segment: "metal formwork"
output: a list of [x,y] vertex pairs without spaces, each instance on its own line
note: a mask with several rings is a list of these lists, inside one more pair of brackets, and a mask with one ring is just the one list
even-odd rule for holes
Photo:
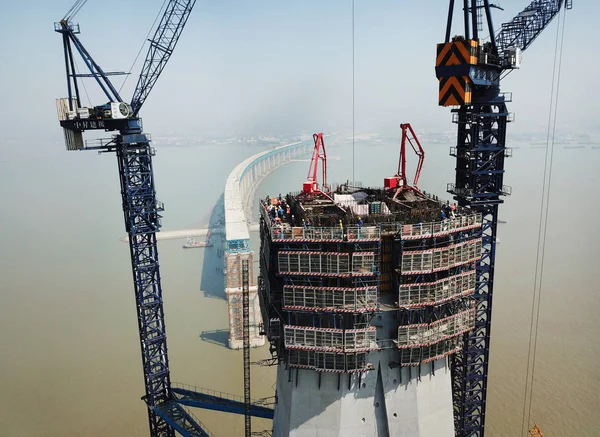
[[376,327],[371,327],[364,329],[347,330],[344,332],[345,342],[344,346],[346,351],[350,351],[359,352],[369,350],[374,350],[378,348],[376,341]]
[[304,286],[284,286],[283,297],[283,308],[293,310],[325,310],[335,312],[358,312],[373,311],[377,310],[377,286],[356,288],[344,287],[326,287]]
[[415,366],[436,360],[454,354],[462,349],[463,345],[462,338],[459,336],[454,337],[426,347],[406,348],[399,350],[400,364],[402,366]]
[[401,266],[402,274],[423,274],[450,269],[450,268],[477,261],[481,256],[482,241],[481,238],[471,240],[440,248],[424,250],[406,251],[402,252],[402,262]]
[[355,352],[377,349],[376,338],[376,328],[372,327],[363,329],[355,329],[349,330],[325,328],[317,328],[302,326],[284,326],[285,347],[290,349],[313,350],[336,352],[354,351]]
[[474,269],[467,272],[462,273],[432,282],[423,282],[411,284],[401,284],[399,287],[399,306],[406,308],[416,308],[426,306],[437,305],[462,296],[467,296],[474,293],[476,284],[476,273]]
[[284,274],[297,274],[320,275],[345,275],[350,274],[351,259],[349,253],[323,252],[312,252],[308,251],[304,252],[296,251],[279,251],[278,256],[278,272]]
[[350,353],[346,354],[342,353],[323,352],[308,350],[296,350],[292,349],[288,351],[288,366],[292,368],[303,368],[321,372],[350,373],[369,370],[373,367],[367,362],[367,353]]
[[285,326],[284,331],[286,348],[294,349],[313,350],[339,352],[343,352],[344,348],[344,331],[335,329],[320,329],[308,327],[294,326]]
[[352,272],[357,273],[374,273],[377,269],[375,253],[373,252],[357,252],[352,255]]
[[398,348],[410,348],[430,346],[434,344],[469,331],[473,327],[475,320],[475,309],[474,304],[469,309],[431,323],[424,323],[399,326],[398,331]]

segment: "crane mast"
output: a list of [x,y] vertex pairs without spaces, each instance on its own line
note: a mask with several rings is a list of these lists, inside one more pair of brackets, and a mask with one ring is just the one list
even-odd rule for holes
[[[482,214],[482,254],[476,268],[476,315],[475,328],[463,336],[463,350],[451,357],[453,399],[456,436],[483,437],[484,432],[488,371],[498,209],[504,195],[510,194],[511,189],[503,184],[504,160],[512,154],[506,146],[506,128],[511,119],[506,105],[511,99],[510,93],[500,93],[500,82],[503,73],[520,67],[521,54],[546,27],[562,8],[571,9],[571,2],[560,0],[535,0],[509,22],[502,25],[498,35],[494,31],[489,0],[463,0],[464,34],[450,37],[455,1],[450,0],[445,42],[437,45],[436,74],[439,81],[439,106],[452,106],[452,121],[457,124],[457,142],[450,150],[450,155],[456,158],[456,174],[454,183],[449,183],[447,189],[461,206],[468,207]],[[483,42],[479,35],[477,12],[484,8],[490,40]]]
[[[72,23],[69,16],[55,24],[55,30],[62,35],[67,81],[68,98],[56,99],[60,123],[64,131],[67,150],[96,150],[102,153],[114,152],[117,158],[125,226],[128,236],[134,287],[145,388],[143,399],[147,406],[151,437],[172,437],[175,429],[186,435],[203,436],[207,435],[185,410],[173,400],[167,350],[161,281],[156,233],[160,230],[163,204],[157,200],[152,161],[155,152],[149,135],[143,132],[141,119],[137,115],[171,55],[196,0],[170,0],[153,37],[131,104],[125,103],[111,82],[109,76],[126,73],[104,72],[76,36],[80,33],[79,25]],[[82,107],[79,92],[79,78],[94,78],[106,97],[108,103],[91,107]],[[111,139],[84,142],[82,133],[87,130],[118,131]],[[79,53],[90,73],[82,74],[75,71],[74,53]]]

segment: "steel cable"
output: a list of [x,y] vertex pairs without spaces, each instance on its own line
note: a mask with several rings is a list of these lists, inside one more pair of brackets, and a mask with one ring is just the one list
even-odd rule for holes
[[[533,294],[532,303],[526,378],[522,423],[522,434],[526,435],[531,415],[538,334],[543,278],[548,219],[555,139],[556,124],[560,83],[566,12],[566,7],[563,14],[562,26],[561,30],[560,14],[556,37],[552,79],[552,85],[547,134],[540,212]],[[530,363],[531,365],[531,377],[530,374]]]
[[352,177],[353,185],[356,181],[355,174],[355,2],[356,1],[352,0]]
[[163,15],[163,11],[168,0],[164,0],[162,5],[157,14],[137,54],[118,91],[119,95],[136,63],[145,46],[148,39],[153,31],[157,21]]

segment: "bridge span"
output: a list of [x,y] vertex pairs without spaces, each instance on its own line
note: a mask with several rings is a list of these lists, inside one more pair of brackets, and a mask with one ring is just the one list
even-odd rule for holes
[[254,347],[263,345],[265,341],[264,337],[260,335],[260,328],[261,316],[258,298],[257,287],[254,271],[253,253],[250,246],[249,224],[256,225],[252,223],[253,209],[256,204],[256,191],[262,180],[279,165],[301,156],[305,156],[313,150],[314,146],[312,139],[278,147],[255,154],[237,165],[230,174],[226,183],[224,195],[225,225],[225,290],[228,302],[229,322],[229,347],[233,349],[243,348],[242,315],[242,260],[249,260],[250,322],[250,345]]

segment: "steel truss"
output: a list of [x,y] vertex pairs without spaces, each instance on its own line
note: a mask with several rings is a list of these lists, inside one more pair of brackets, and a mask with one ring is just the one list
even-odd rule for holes
[[451,155],[456,157],[456,183],[448,185],[448,192],[454,194],[454,198],[462,206],[466,206],[482,214],[482,255],[476,266],[476,288],[473,297],[476,302],[475,328],[463,336],[463,349],[450,358],[452,374],[455,432],[457,436],[482,437],[484,431],[490,340],[496,235],[498,214],[498,205],[504,201],[499,197],[510,193],[510,189],[503,186],[504,158],[510,156],[510,149],[505,148],[506,127],[509,117],[503,97],[497,97],[492,101],[485,101],[453,110],[453,121],[458,124],[458,141],[456,147],[451,148]]
[[116,135],[115,143],[119,169],[123,207],[126,230],[128,234],[138,321],[145,386],[145,395],[143,399],[148,407],[150,435],[154,437],[171,437],[175,435],[173,430],[156,412],[156,407],[166,403],[172,399],[165,327],[156,233],[160,229],[162,204],[157,201],[155,192],[152,162],[154,150],[150,145],[148,137],[144,134],[128,134]]

